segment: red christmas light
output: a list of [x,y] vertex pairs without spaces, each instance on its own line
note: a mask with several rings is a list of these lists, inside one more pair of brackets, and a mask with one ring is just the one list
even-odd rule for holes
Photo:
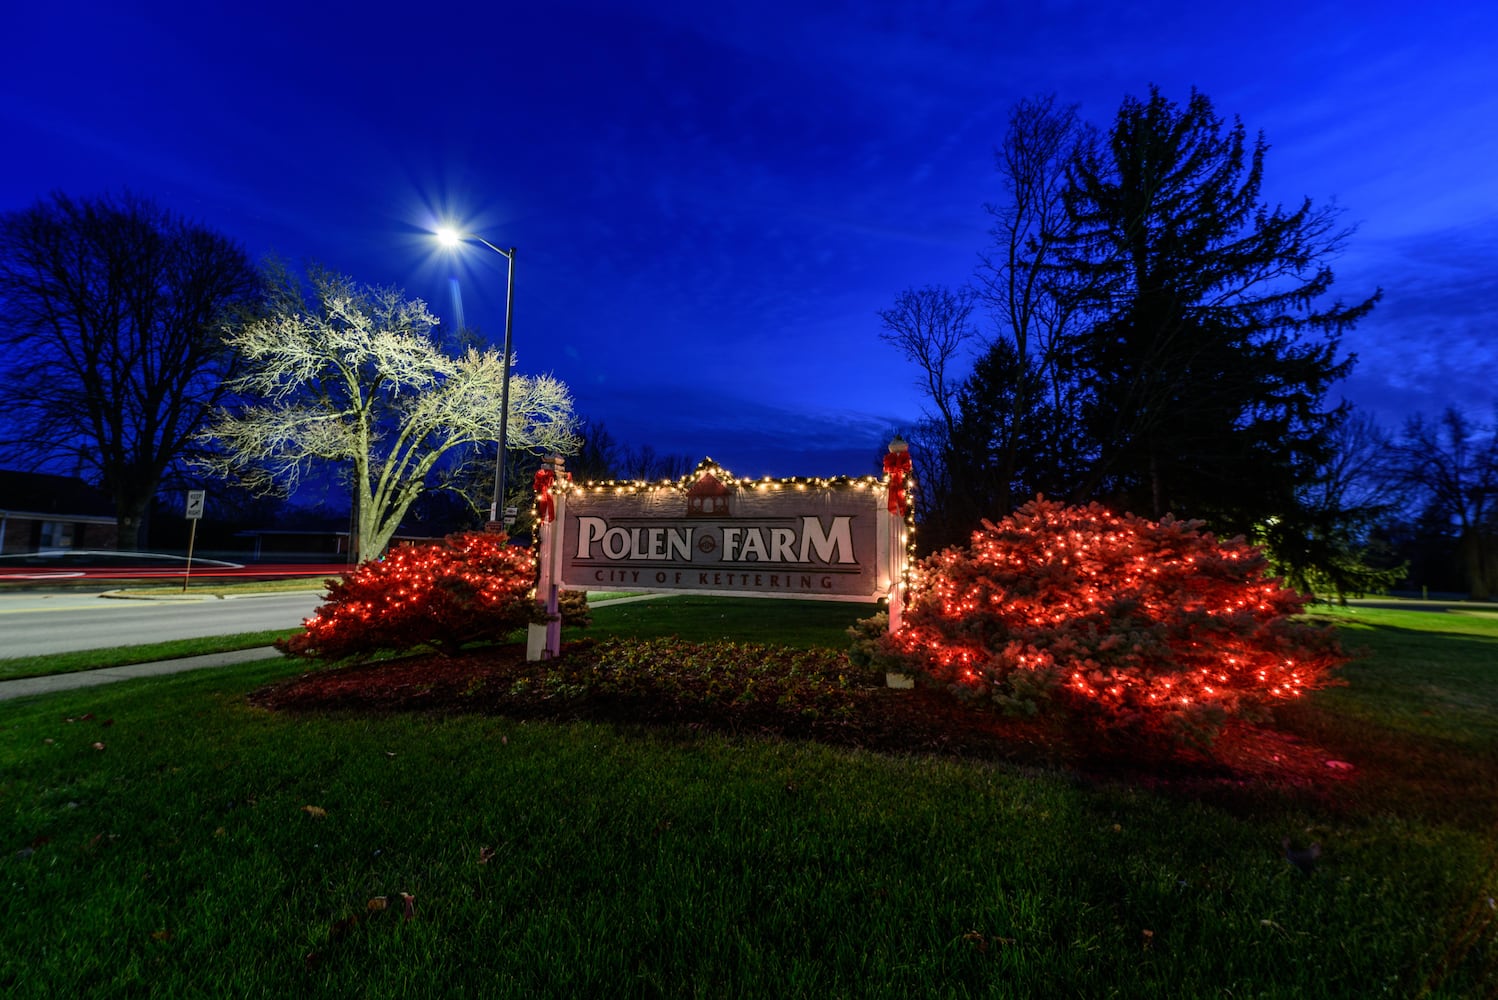
[[499,640],[528,623],[545,619],[534,598],[535,556],[530,550],[510,546],[504,534],[472,532],[451,535],[441,543],[396,547],[380,559],[363,562],[340,581],[331,581],[327,600],[304,624],[304,632],[277,643],[283,651],[305,657],[334,659],[428,646],[450,653],[478,640]]
[[1333,683],[1331,673],[1344,659],[1330,630],[1294,620],[1305,600],[1267,577],[1264,556],[1241,539],[1220,542],[1196,523],[1118,516],[1095,504],[1082,509],[1037,499],[998,524],[986,522],[967,545],[929,556],[913,573],[904,626],[889,642],[934,678],[1004,703],[1034,701],[1047,695],[1079,711],[1150,728],[1244,713]]

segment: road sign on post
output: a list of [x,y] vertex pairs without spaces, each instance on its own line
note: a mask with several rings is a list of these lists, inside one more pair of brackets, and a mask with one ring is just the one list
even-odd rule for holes
[[205,490],[192,490],[187,492],[186,511],[185,517],[191,521],[191,528],[182,589],[183,593],[187,592],[191,568],[197,522],[202,518],[205,502]]

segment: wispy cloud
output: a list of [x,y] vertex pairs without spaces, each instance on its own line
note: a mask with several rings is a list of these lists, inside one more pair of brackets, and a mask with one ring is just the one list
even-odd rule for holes
[[1498,370],[1498,218],[1367,246],[1360,252],[1349,274],[1354,280],[1375,278],[1384,283],[1385,299],[1346,341],[1346,347],[1359,353],[1359,364],[1347,387],[1348,397],[1392,425],[1415,412],[1433,414],[1450,405],[1476,412],[1498,404],[1498,386],[1492,374]]

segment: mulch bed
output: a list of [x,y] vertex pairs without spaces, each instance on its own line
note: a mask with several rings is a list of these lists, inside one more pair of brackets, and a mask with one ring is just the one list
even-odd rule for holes
[[1235,722],[1228,724],[1207,753],[1174,746],[1107,745],[1051,719],[1017,719],[962,701],[937,687],[891,690],[870,677],[842,694],[835,711],[787,711],[773,703],[702,699],[690,690],[629,697],[598,694],[575,682],[591,661],[591,641],[567,644],[558,660],[527,662],[520,645],[493,647],[457,656],[425,655],[311,671],[252,693],[250,703],[276,712],[487,714],[525,720],[578,721],[814,741],[830,745],[898,754],[935,755],[1068,770],[1082,779],[1118,780],[1207,797],[1262,801],[1264,791],[1311,795],[1320,801],[1357,778],[1357,768],[1289,732]]

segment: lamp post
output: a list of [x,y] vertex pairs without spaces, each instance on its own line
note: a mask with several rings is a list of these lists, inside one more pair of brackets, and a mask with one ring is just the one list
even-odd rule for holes
[[502,394],[498,451],[489,524],[492,530],[496,525],[502,530],[506,479],[506,463],[510,376],[511,336],[515,248],[503,249],[476,235],[459,233],[451,228],[441,228],[435,233],[442,246],[454,248],[465,242],[476,242],[504,257],[507,262],[507,282],[502,369]]

